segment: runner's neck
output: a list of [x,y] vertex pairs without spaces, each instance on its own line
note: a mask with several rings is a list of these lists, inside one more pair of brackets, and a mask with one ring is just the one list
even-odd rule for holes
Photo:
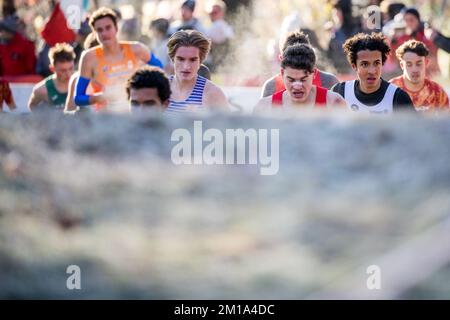
[[407,90],[411,92],[418,92],[422,90],[425,85],[425,80],[418,84],[414,84],[408,80],[404,75],[403,77],[403,81]]
[[55,86],[59,92],[67,92],[67,90],[70,78],[66,81],[61,81],[56,74],[54,74],[52,79],[54,82]]
[[359,89],[362,93],[367,94],[371,94],[379,90],[381,86],[381,78],[380,78],[376,87],[377,88],[367,88],[363,85],[362,81],[359,81],[358,84]]
[[192,90],[196,83],[198,76],[197,74],[192,80],[183,81],[178,79],[175,74],[174,78],[176,88],[177,88],[181,91],[192,91]]
[[117,40],[116,42],[110,45],[102,45],[103,49],[105,55],[113,55],[111,56],[117,55],[121,53],[121,47],[119,42]]

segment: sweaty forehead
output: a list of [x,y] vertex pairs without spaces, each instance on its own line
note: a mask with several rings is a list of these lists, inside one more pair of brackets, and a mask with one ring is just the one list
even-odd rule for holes
[[66,69],[73,68],[74,66],[74,61],[58,61],[57,63],[56,61],[54,67],[58,69]]
[[157,88],[149,88],[133,89],[133,87],[130,91],[130,96],[131,100],[133,100],[141,102],[146,101],[153,100],[159,103],[160,103],[160,101]]
[[178,48],[175,54],[176,57],[181,57],[186,59],[195,58],[199,58],[200,54],[200,52],[198,48],[197,47],[193,47],[189,46],[191,47],[182,47]]
[[362,50],[357,52],[357,60],[360,61],[369,61],[382,60],[382,55],[381,51],[375,50]]
[[305,70],[301,69],[296,69],[289,67],[288,67],[284,69],[284,72],[287,77],[290,77],[295,79],[299,79],[307,76],[311,74]]
[[112,19],[109,17],[104,17],[95,21],[94,26],[95,29],[99,28],[103,28],[109,25],[113,25],[114,24]]

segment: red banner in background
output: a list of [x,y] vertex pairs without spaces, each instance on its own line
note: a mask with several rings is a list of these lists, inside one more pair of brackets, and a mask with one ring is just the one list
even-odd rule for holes
[[76,33],[71,29],[67,25],[67,21],[66,17],[61,9],[60,5],[61,4],[57,3],[52,14],[46,24],[41,34],[46,43],[51,47],[58,43],[66,42],[67,43],[71,43],[75,41],[76,37]]

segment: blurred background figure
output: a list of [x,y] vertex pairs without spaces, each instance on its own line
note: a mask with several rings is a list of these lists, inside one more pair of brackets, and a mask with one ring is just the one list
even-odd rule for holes
[[187,0],[182,2],[181,7],[181,19],[175,21],[170,25],[170,29],[169,31],[170,35],[180,30],[196,30],[204,34],[205,34],[205,28],[201,22],[198,18],[194,16],[194,12],[196,7],[196,0]]
[[169,20],[162,18],[153,20],[150,24],[150,32],[151,40],[150,47],[152,51],[159,58],[161,62],[164,66],[164,70],[170,75],[173,71],[173,66],[171,63],[168,55],[167,44],[169,37],[168,31],[169,29]]
[[399,2],[383,1],[380,7],[383,15],[383,26],[382,31],[384,35],[391,39],[392,38],[394,37],[395,29],[395,27],[397,23],[394,19],[396,15],[400,13],[406,6],[402,3]]
[[328,47],[328,56],[331,61],[333,61],[334,66],[339,74],[349,74],[353,73],[351,68],[346,59],[342,46],[347,39],[361,31],[361,27],[358,19],[355,19],[352,14],[353,10],[351,0],[338,0],[333,3],[332,18],[334,26],[331,32],[331,38]]
[[413,7],[405,8],[393,19],[398,21],[403,20],[405,32],[399,35],[394,35],[390,42],[391,49],[390,58],[390,62],[394,61],[398,66],[397,70],[397,75],[402,74],[399,66],[399,62],[395,55],[395,51],[404,43],[409,40],[417,40],[425,43],[430,53],[429,56],[429,64],[427,70],[427,76],[436,76],[440,75],[440,70],[437,59],[437,49],[438,49],[434,43],[426,38],[425,33],[425,25],[421,18],[419,11]]
[[19,81],[21,76],[34,75],[36,63],[35,48],[34,43],[27,39],[19,32],[19,20],[17,16],[13,15],[10,15],[3,18],[0,22],[0,45],[1,67],[4,77],[11,82]]
[[450,37],[445,36],[440,32],[427,23],[426,25],[425,34],[428,40],[430,41],[440,49],[444,50],[448,53],[450,53]]
[[209,15],[211,21],[211,25],[206,31],[206,36],[210,38],[212,42],[211,45],[211,51],[206,64],[209,68],[211,72],[214,72],[220,64],[224,62],[230,50],[230,42],[234,36],[234,32],[232,26],[225,20],[226,8],[226,3],[220,0],[215,0],[208,5],[206,10]]

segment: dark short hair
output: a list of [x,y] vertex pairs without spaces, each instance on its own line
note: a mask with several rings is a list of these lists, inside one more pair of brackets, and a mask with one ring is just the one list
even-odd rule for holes
[[281,63],[281,67],[284,69],[288,67],[295,69],[305,70],[310,73],[313,73],[315,68],[316,62],[316,56],[313,49],[309,45],[305,44],[295,44],[297,45],[288,46],[284,52],[282,58]]
[[390,48],[386,40],[385,36],[381,33],[375,33],[373,32],[370,34],[359,33],[350,38],[346,40],[343,46],[344,51],[350,64],[356,64],[357,56],[357,52],[367,50],[374,51],[380,51],[382,55],[382,63],[384,64],[390,52]]
[[426,57],[429,55],[429,51],[427,47],[423,42],[415,40],[409,40],[401,45],[396,51],[396,56],[398,60],[402,60],[403,56],[406,52],[412,52],[422,57]]
[[287,34],[282,45],[282,50],[280,51],[284,52],[288,46],[291,46],[297,44],[306,44],[310,45],[310,41],[308,35],[301,31],[294,31]]
[[106,18],[110,18],[113,22],[114,25],[117,29],[117,22],[118,18],[117,15],[114,10],[105,7],[101,7],[92,13],[89,20],[89,25],[91,26],[92,30],[95,30],[94,26],[95,22],[101,19]]
[[419,12],[416,8],[413,7],[403,8],[403,13],[404,15],[409,14],[413,15],[418,19],[416,20],[421,21],[420,13]]
[[157,88],[159,99],[163,102],[170,98],[171,92],[170,84],[169,80],[165,74],[162,70],[156,67],[151,67],[146,65],[140,68],[134,72],[128,80],[126,85],[126,89],[128,100],[130,96],[131,89]]

